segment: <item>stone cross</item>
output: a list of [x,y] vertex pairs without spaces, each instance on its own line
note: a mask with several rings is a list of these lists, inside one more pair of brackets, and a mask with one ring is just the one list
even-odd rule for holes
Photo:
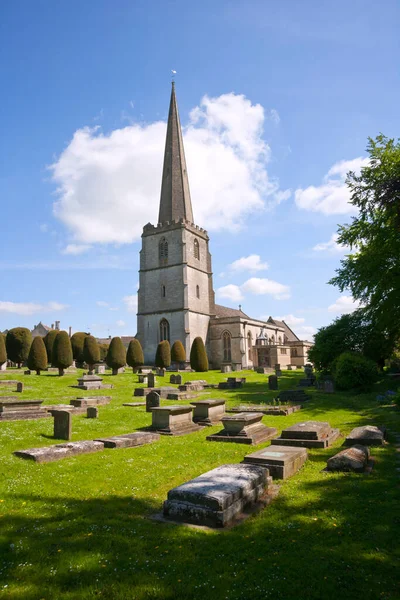
[[154,391],[151,391],[146,397],[146,412],[152,412],[151,408],[159,407],[160,405],[160,394]]
[[72,434],[72,416],[70,412],[66,410],[57,410],[53,411],[54,423],[54,438],[58,439],[71,440]]

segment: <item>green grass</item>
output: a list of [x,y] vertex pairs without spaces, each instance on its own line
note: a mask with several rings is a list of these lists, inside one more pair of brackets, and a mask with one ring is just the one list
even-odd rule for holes
[[[194,434],[176,438],[164,437],[153,445],[130,449],[112,450],[41,465],[13,457],[12,451],[54,444],[51,418],[34,421],[0,422],[0,597],[22,600],[79,599],[139,600],[160,599],[226,599],[367,600],[399,598],[397,569],[399,556],[399,465],[393,444],[373,450],[375,465],[371,475],[333,474],[322,472],[328,458],[339,450],[341,439],[329,450],[309,450],[309,459],[301,471],[281,485],[280,495],[270,506],[229,531],[207,531],[153,521],[148,516],[160,511],[169,489],[219,465],[239,461],[253,449],[243,445],[206,442],[205,437],[221,427],[209,428]],[[357,424],[386,424],[392,431],[400,431],[400,412],[394,408],[377,404],[375,394],[394,385],[383,379],[371,394],[326,394],[312,390],[312,399],[302,411],[287,417],[264,417],[264,422],[280,429],[304,419],[326,420],[346,434]],[[87,395],[112,394],[112,404],[100,408],[99,420],[73,416],[73,441],[130,432],[151,423],[143,408],[122,407],[123,402],[131,401],[137,378],[130,372],[114,377],[105,375],[104,382],[113,382],[116,388],[110,391],[83,392]],[[48,403],[64,403],[81,394],[69,386],[76,383],[78,373],[60,378],[54,374],[27,377],[11,369],[0,379],[18,379],[26,383],[22,398],[43,398]],[[208,396],[225,397],[230,405],[271,400],[276,393],[267,391],[267,376],[244,371],[249,383],[241,390],[213,390]],[[225,381],[226,375],[214,372],[184,376],[184,380],[204,378],[211,382]],[[280,380],[280,389],[293,387],[302,374],[287,371]],[[0,388],[2,396],[13,392]]]

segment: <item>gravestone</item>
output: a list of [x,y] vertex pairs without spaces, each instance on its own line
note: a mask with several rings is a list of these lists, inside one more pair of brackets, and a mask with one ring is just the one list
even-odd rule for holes
[[324,393],[334,393],[334,386],[333,381],[329,380],[324,380],[323,385],[323,389]]
[[270,390],[278,390],[278,378],[276,375],[272,375],[268,377],[268,385]]
[[7,362],[3,362],[5,363],[0,364],[0,371],[6,371],[7,367]]
[[89,406],[106,405],[111,402],[111,396],[94,396],[96,397],[77,398],[70,401],[70,405],[77,408],[82,408],[86,409]]
[[161,377],[165,377],[165,375],[166,369],[164,368],[158,368],[156,372],[157,376]]
[[224,429],[215,434],[209,436],[205,439],[211,441],[232,442],[255,445],[273,438],[277,436],[278,432],[276,428],[265,426],[262,422],[263,414],[258,412],[248,413],[241,412],[231,416],[226,416],[221,419]]
[[152,409],[160,406],[160,395],[155,391],[151,391],[146,397],[146,412],[152,412]]
[[180,374],[174,375],[176,374],[172,374],[170,377],[170,383],[173,384],[182,385],[182,377]]
[[281,366],[278,362],[276,365],[275,363],[275,374],[277,377],[281,377],[282,375]]
[[295,390],[284,390],[279,393],[277,399],[282,402],[292,402],[298,404],[308,401],[312,397],[302,389],[297,389]]
[[103,442],[105,448],[126,448],[135,447],[155,442],[155,441],[159,440],[160,436],[159,434],[150,432],[135,432],[128,434],[123,434],[106,438],[101,438],[94,441]]
[[31,375],[31,371],[29,370],[25,370],[24,373],[24,375]]
[[42,463],[53,462],[65,458],[73,457],[81,454],[85,454],[104,450],[104,444],[100,442],[89,440],[90,441],[68,442],[70,443],[59,444],[48,447],[35,448],[22,451],[15,451],[14,455],[21,458],[36,461],[34,462]]
[[293,447],[287,446],[278,446],[272,445],[266,448],[255,452],[249,455],[245,456],[244,461],[246,463],[256,464],[268,468],[271,476],[280,479],[285,479],[290,477],[296,473],[306,461],[308,456],[306,448]]
[[144,384],[143,383],[147,384],[148,382],[148,375],[146,374],[138,374],[138,383]]
[[98,418],[98,407],[96,406],[88,406],[87,409],[87,418],[92,418],[90,419]]
[[164,503],[163,512],[165,517],[177,521],[213,527],[224,527],[230,524],[242,513],[244,509],[260,500],[272,481],[267,469],[256,465],[234,464],[228,464],[209,471],[200,476],[169,491],[167,499]]
[[152,372],[147,374],[148,375],[147,380],[147,384],[149,388],[154,388],[156,383],[156,379],[154,374]]
[[182,391],[199,391],[203,390],[205,385],[207,384],[207,380],[192,380],[194,381],[189,381],[179,386],[179,390]]
[[53,411],[54,423],[54,438],[59,439],[70,440],[72,436],[72,416],[70,412],[66,410],[60,410],[56,411]]
[[18,382],[17,385],[16,390],[18,393],[22,393],[23,392],[24,384],[22,382]]
[[193,401],[190,403],[194,406],[193,417],[193,421],[198,424],[204,426],[209,426],[218,423],[225,414],[225,399],[209,399],[207,400]]
[[221,373],[228,373],[232,371],[232,366],[230,365],[222,365],[221,368]]
[[152,424],[150,429],[156,431],[161,434],[175,436],[196,432],[201,430],[201,427],[194,423],[192,419],[193,407],[187,405],[185,406],[178,406],[156,407],[152,409]]
[[330,446],[340,435],[339,429],[332,429],[328,422],[310,421],[298,423],[283,430],[279,438],[272,440],[273,445],[297,446],[309,448],[325,448]]
[[386,428],[368,425],[354,428],[346,438],[344,443],[347,447],[355,444],[359,444],[367,446],[378,446],[384,444],[385,433],[385,429]]
[[363,472],[367,466],[370,456],[369,448],[358,444],[344,450],[327,460],[327,470],[334,471],[342,471],[346,472],[350,471],[357,472]]
[[96,365],[95,368],[95,374],[105,374],[106,367],[104,366],[106,365]]

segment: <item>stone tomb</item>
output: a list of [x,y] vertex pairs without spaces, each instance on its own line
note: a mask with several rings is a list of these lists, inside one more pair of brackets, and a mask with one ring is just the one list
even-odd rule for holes
[[300,469],[307,459],[307,448],[302,448],[286,446],[278,446],[273,445],[255,452],[244,457],[244,463],[256,464],[268,468],[271,476],[280,479],[286,479],[292,476]]
[[190,403],[194,406],[193,421],[198,424],[204,426],[210,426],[220,422],[222,417],[225,415],[225,399],[209,399],[205,400],[193,401]]
[[230,524],[241,515],[244,509],[259,501],[266,492],[268,487],[272,482],[267,469],[254,465],[237,464],[229,465],[220,466],[193,479],[169,491],[167,500],[164,502],[163,513],[166,518],[177,521],[213,527],[224,527]]
[[114,385],[110,384],[102,384],[102,378],[97,375],[85,375],[78,379],[78,386],[73,386],[83,390],[107,389],[112,389]]
[[328,422],[310,421],[298,423],[282,431],[281,435],[278,439],[274,439],[271,443],[274,445],[283,446],[297,446],[309,448],[325,448],[330,446],[340,435],[340,431],[337,429],[332,429]]
[[273,438],[278,435],[277,429],[273,427],[267,427],[261,422],[263,414],[258,412],[248,413],[243,412],[230,416],[226,416],[221,419],[224,429],[217,433],[209,436],[205,439],[211,441],[232,442],[255,445]]
[[54,418],[54,438],[59,439],[70,440],[72,436],[72,415],[70,411],[66,410],[55,410],[52,414]]
[[370,456],[369,448],[358,444],[344,450],[327,460],[327,470],[331,471],[358,472],[364,472],[368,464]]
[[155,391],[150,392],[146,397],[146,412],[152,412],[153,408],[159,407],[160,405],[160,395]]
[[193,380],[195,381],[190,381],[183,384],[179,386],[179,390],[183,392],[199,391],[203,390],[205,385],[207,385],[207,381],[205,380]]
[[359,444],[367,446],[378,446],[384,444],[385,433],[385,429],[386,428],[368,425],[354,428],[346,438],[344,444],[344,445],[349,446],[355,444]]
[[255,412],[260,412],[265,415],[286,416],[298,411],[302,409],[300,405],[288,406],[261,405],[239,405],[241,406],[229,408],[225,411],[228,413]]
[[104,366],[106,365],[95,365],[95,374],[101,375],[99,374],[105,374],[106,367]]
[[50,416],[46,409],[42,406],[43,400],[21,400],[17,397],[0,397],[0,420],[27,420],[48,417]]
[[104,444],[100,442],[89,440],[90,441],[71,442],[62,444],[58,444],[50,447],[34,448],[22,451],[15,451],[14,455],[21,458],[31,460],[40,463],[44,463],[56,461],[65,458],[73,457],[81,454],[85,454],[104,450]]
[[201,430],[200,426],[194,423],[192,419],[193,407],[188,405],[186,406],[178,406],[156,407],[152,409],[152,424],[150,429],[164,435],[168,435],[175,436],[187,434]]
[[106,405],[110,403],[113,397],[110,396],[97,396],[92,397],[87,397],[77,398],[70,401],[70,405],[77,408],[85,408],[85,409],[89,406],[93,406]]
[[123,434],[107,438],[103,438],[97,439],[95,441],[103,443],[105,448],[127,448],[139,446],[151,443],[160,439],[160,435],[156,433],[146,432],[135,432],[128,434]]

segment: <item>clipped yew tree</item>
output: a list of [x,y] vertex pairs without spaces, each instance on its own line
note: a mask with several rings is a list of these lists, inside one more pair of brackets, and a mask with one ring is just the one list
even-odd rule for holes
[[19,369],[22,364],[26,362],[28,357],[30,348],[32,343],[32,337],[29,329],[21,327],[17,327],[8,331],[6,338],[6,345],[7,355],[10,360],[18,365]]
[[85,362],[83,354],[85,338],[89,335],[84,332],[76,332],[72,335],[71,340],[72,350],[73,354],[73,358],[76,362],[81,363]]
[[171,364],[171,351],[169,342],[166,339],[158,344],[156,354],[155,361],[155,365],[159,368],[168,368]]
[[7,360],[7,354],[6,350],[5,337],[0,332],[0,368]]
[[134,373],[138,367],[144,365],[144,357],[142,348],[140,343],[138,339],[134,338],[134,339],[130,341],[127,352],[126,359],[127,364],[132,368]]
[[57,335],[58,334],[58,330],[51,329],[46,335],[43,340],[45,345],[47,354],[48,362],[50,364],[52,364],[52,354],[54,342]]
[[48,364],[48,360],[46,348],[43,338],[39,336],[35,336],[33,340],[29,353],[27,363],[28,368],[32,371],[36,371],[36,375],[40,375],[40,372],[46,369]]
[[181,341],[179,340],[178,340],[173,343],[171,350],[171,359],[172,363],[178,363],[178,364],[187,362],[186,361],[186,354],[185,349]]
[[198,372],[204,372],[208,371],[209,364],[205,347],[203,341],[201,337],[196,337],[192,344],[190,355],[190,360],[191,368]]
[[125,348],[120,337],[115,337],[111,340],[106,358],[106,363],[112,370],[113,375],[118,375],[118,370],[126,365],[126,353]]
[[72,347],[70,339],[68,333],[65,331],[58,331],[54,343],[52,353],[52,362],[53,366],[59,369],[59,376],[63,376],[65,369],[72,365],[73,359]]
[[98,343],[96,339],[91,335],[87,335],[84,340],[83,355],[83,361],[88,364],[89,374],[93,374],[94,364],[100,362],[100,351]]

